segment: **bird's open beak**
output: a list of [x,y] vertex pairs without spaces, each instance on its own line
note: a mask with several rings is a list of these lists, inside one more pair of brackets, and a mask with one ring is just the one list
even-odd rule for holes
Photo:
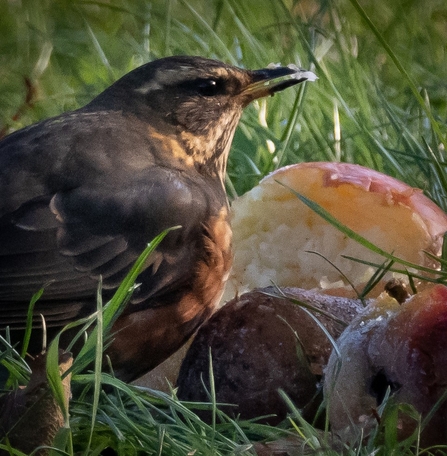
[[255,99],[272,95],[275,93],[302,82],[307,81],[314,81],[318,78],[313,72],[301,69],[292,64],[286,67],[282,67],[275,65],[264,69],[252,71],[249,72],[253,82],[250,83],[243,89],[242,94],[246,99],[246,105]]

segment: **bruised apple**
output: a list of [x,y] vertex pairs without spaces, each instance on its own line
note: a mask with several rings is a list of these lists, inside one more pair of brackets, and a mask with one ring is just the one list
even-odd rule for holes
[[[230,415],[248,419],[264,416],[263,421],[274,425],[285,418],[289,409],[278,391],[283,390],[299,409],[304,409],[304,415],[312,421],[321,396],[317,395],[323,370],[327,363],[332,347],[327,335],[337,338],[349,321],[363,309],[363,303],[359,300],[325,295],[314,291],[291,288],[277,289],[271,287],[246,293],[230,301],[216,312],[199,330],[190,347],[182,364],[177,382],[179,399],[195,402],[209,402],[213,383],[216,402],[233,405],[219,407]],[[209,374],[212,365],[213,381],[211,382]],[[201,414],[206,420],[210,414]]]
[[[447,379],[447,286],[435,285],[420,292],[400,305],[391,297],[382,295],[353,320],[337,341],[339,355],[333,350],[326,371],[324,386],[332,430],[346,440],[353,440],[361,433],[367,433],[368,427],[376,422],[376,411],[389,391],[393,401],[411,404],[425,419],[434,413],[421,433],[421,444],[425,446],[439,444],[447,444],[447,405],[446,401]],[[414,432],[417,422],[403,415],[400,428],[400,437],[405,437]]]
[[385,259],[346,236],[301,202],[291,189],[319,204],[342,223],[387,252],[418,265],[437,266],[424,252],[439,254],[443,235],[447,228],[447,215],[418,189],[376,171],[355,164],[316,162],[297,164],[282,168],[266,177],[254,188],[232,203],[232,218],[234,255],[234,264],[225,294],[225,300],[257,287],[269,286],[273,283],[279,286],[290,286],[306,288],[326,288],[347,287],[347,282],[334,265],[356,286],[360,286],[370,278],[376,268],[342,257],[347,256],[381,265]]

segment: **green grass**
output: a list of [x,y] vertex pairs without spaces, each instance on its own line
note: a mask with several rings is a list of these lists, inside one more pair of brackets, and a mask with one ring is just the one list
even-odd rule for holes
[[[354,162],[379,170],[420,188],[443,208],[447,208],[447,185],[445,151],[447,144],[447,8],[444,0],[420,2],[414,0],[365,2],[350,1],[236,0],[172,0],[147,2],[134,0],[85,1],[75,0],[3,0],[0,4],[0,131],[4,134],[39,120],[83,105],[120,76],[144,62],[167,55],[192,54],[215,58],[248,68],[262,68],[271,62],[296,63],[317,73],[319,80],[254,104],[247,109],[236,133],[228,168],[227,188],[231,199],[249,190],[264,176],[279,166],[295,162],[324,160]],[[297,427],[316,448],[324,444],[324,436],[300,421],[299,413],[291,407],[291,421],[276,429],[250,422],[235,422],[217,410],[215,426],[207,425],[187,407],[172,396],[128,386],[107,375],[98,373],[76,374],[73,379],[77,394],[70,406],[69,426],[59,441],[68,454],[97,454],[109,445],[123,455],[146,454],[254,454],[249,442],[258,439],[272,439],[291,433],[298,435]],[[383,423],[367,443],[346,450],[347,454],[430,454],[409,448],[418,441],[416,436],[402,444],[383,432]],[[4,349],[18,382],[29,374],[11,349]],[[396,416],[392,411],[385,416],[392,427]],[[109,385],[114,394],[104,393],[103,385]],[[91,351],[87,361],[99,358]]]

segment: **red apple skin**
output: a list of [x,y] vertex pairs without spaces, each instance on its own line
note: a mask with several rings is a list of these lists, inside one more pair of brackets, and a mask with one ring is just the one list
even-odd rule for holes
[[[425,418],[446,391],[447,383],[447,287],[443,285],[435,285],[415,295],[401,305],[389,297],[380,297],[352,322],[340,337],[337,344],[341,355],[339,360],[333,351],[326,369],[325,392],[329,405],[329,415],[333,430],[348,440],[355,438],[361,424],[367,427],[375,421],[371,411],[378,407],[387,387],[391,388],[393,398],[397,401],[410,404]],[[422,430],[421,441],[422,446],[441,444],[447,444],[447,406],[445,402],[437,409],[426,428]],[[414,429],[414,422],[403,419],[402,436],[409,435]]]

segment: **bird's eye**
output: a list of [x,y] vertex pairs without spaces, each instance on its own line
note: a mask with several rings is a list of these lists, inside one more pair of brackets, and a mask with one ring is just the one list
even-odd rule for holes
[[188,80],[181,83],[178,86],[179,89],[191,95],[198,95],[205,97],[210,97],[226,93],[227,88],[224,80],[217,78],[195,78],[197,79]]
[[221,80],[215,79],[199,79],[196,86],[198,91],[200,95],[208,97],[215,96],[224,92],[224,85]]

